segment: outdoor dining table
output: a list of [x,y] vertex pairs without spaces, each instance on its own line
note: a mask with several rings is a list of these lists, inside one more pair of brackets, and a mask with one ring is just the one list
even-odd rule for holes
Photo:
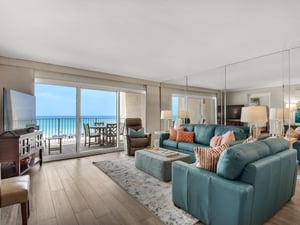
[[94,129],[96,134],[97,132],[100,136],[99,144],[102,145],[104,145],[105,141],[106,128],[108,128],[104,125],[100,125],[102,126],[90,126],[90,129]]

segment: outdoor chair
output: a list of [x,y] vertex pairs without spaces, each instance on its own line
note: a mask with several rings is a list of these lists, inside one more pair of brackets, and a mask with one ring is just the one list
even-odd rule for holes
[[[142,127],[142,122],[141,118],[126,118],[125,121],[125,131],[124,129],[125,135],[124,134],[125,140],[125,149],[126,149],[129,156],[134,156],[136,150],[142,149],[146,147],[151,145],[151,134],[143,133],[145,132],[140,132]],[[135,131],[139,133],[137,134],[131,134],[132,132],[130,131]],[[129,130],[129,128],[131,129],[133,130]]]
[[106,143],[109,144],[115,144],[117,140],[117,124],[115,123],[111,124],[107,124],[106,127]]
[[[89,124],[85,124],[84,122],[83,126],[84,126],[85,142],[84,147],[85,145],[86,147],[87,143],[89,148],[91,144],[99,144],[100,146],[100,135],[99,133],[91,132],[91,130],[95,130],[89,127]],[[94,141],[91,140],[94,139]]]

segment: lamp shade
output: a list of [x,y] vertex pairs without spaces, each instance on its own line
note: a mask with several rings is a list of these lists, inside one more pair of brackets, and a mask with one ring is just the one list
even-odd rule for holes
[[290,118],[290,113],[288,108],[271,108],[270,111],[270,120],[280,120],[278,121],[289,120]]
[[172,116],[172,111],[170,110],[162,110],[161,113],[161,119],[166,119],[167,120],[172,119],[173,115]]
[[188,111],[179,111],[178,116],[178,118],[182,119],[190,117],[189,116],[189,115]]
[[242,107],[241,116],[241,120],[242,122],[253,123],[267,122],[268,120],[267,115],[267,111],[265,106],[248,106],[246,107]]
[[287,103],[285,106],[285,108],[290,109],[288,110],[293,111],[297,110],[297,106],[296,103],[289,103],[291,104]]

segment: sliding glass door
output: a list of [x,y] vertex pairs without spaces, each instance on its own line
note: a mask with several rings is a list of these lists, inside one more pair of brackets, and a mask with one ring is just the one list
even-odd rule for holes
[[76,152],[76,87],[71,87],[54,85],[42,84],[36,84],[35,86],[36,106],[37,124],[43,133],[45,144],[44,156],[48,157],[62,155],[75,154]]
[[81,101],[80,112],[81,112],[80,119],[81,138],[80,147],[81,151],[89,151],[97,149],[117,148],[118,144],[117,107],[117,92],[113,91],[100,90],[88,89],[80,89],[80,97]]
[[123,149],[124,120],[128,117],[140,117],[145,127],[145,111],[146,99],[145,91],[132,91],[128,90],[124,91],[106,89],[102,87],[93,86],[60,82],[56,81],[52,82],[48,81],[41,83],[36,83],[35,87],[37,123],[44,134],[45,144],[44,156],[46,160],[66,158],[80,155],[93,154],[103,152],[108,152]]

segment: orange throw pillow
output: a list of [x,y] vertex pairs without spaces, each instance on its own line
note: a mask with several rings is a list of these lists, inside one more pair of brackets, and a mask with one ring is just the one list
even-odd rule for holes
[[181,142],[188,142],[193,143],[194,137],[194,132],[189,132],[179,131],[178,130],[177,135],[176,141]]
[[217,135],[213,137],[212,137],[210,141],[210,147],[215,147],[220,145],[222,138],[222,136],[217,136]]
[[230,131],[226,132],[226,133],[222,135],[221,145],[222,145],[228,142],[234,142],[235,140],[235,136],[233,131]]
[[170,133],[169,140],[174,140],[175,141],[177,137],[177,132],[180,131],[184,131],[184,128],[180,128],[176,129],[174,128],[170,128]]

